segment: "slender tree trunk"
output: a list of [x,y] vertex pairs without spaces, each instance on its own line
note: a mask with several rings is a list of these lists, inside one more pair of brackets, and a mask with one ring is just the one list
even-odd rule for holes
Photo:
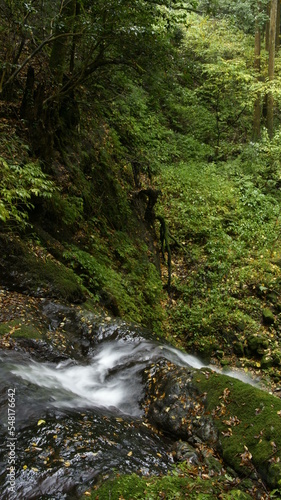
[[[75,64],[76,47],[76,43],[77,39],[76,36],[73,36],[71,49],[70,53],[70,57],[69,70],[71,74],[74,72]],[[77,31],[77,21],[80,15],[81,10],[81,6],[80,3],[76,1],[75,20],[75,24],[74,28],[75,34]]]
[[265,48],[268,52],[269,50],[269,37],[270,19],[270,14],[271,4],[271,0],[270,0],[267,5],[267,11],[268,21],[266,22],[265,37]]
[[[278,0],[272,0],[271,3],[270,19],[269,34],[269,46],[268,75],[269,81],[273,81],[274,77],[275,53],[276,28],[277,14],[277,8]],[[274,106],[274,102],[273,95],[271,91],[269,91],[267,97],[267,126],[269,137],[273,137],[273,122]]]
[[[64,72],[67,67],[67,56],[70,55],[69,38],[68,36],[56,37],[53,43],[52,50],[50,58],[50,67],[53,74],[55,78],[57,84],[62,85]],[[76,0],[63,0],[60,14],[55,33],[55,35],[61,35],[64,33],[66,34],[72,32],[74,24],[76,13]]]
[[277,13],[276,30],[276,40],[275,44],[276,48],[276,52],[279,50],[280,46],[280,23],[281,5],[280,0],[278,0],[277,7]]
[[[253,131],[253,139],[257,141],[260,137],[261,114],[262,109],[261,108],[261,97],[260,92],[258,92],[254,105]],[[260,64],[261,42],[261,31],[258,22],[256,22],[255,37],[255,54],[254,67],[258,74],[258,79],[260,79]]]

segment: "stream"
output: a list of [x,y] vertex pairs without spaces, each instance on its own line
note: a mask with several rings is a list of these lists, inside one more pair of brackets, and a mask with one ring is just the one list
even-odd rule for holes
[[[51,498],[56,499],[76,499],[102,477],[107,477],[114,471],[119,473],[164,474],[174,466],[170,451],[171,443],[151,430],[145,421],[141,404],[144,393],[142,374],[146,367],[164,358],[180,366],[199,368],[204,366],[203,362],[168,345],[163,345],[153,340],[147,332],[113,321],[105,327],[96,328],[94,345],[89,344],[83,355],[68,357],[56,362],[40,361],[23,350],[0,350],[0,496],[2,500]],[[232,376],[251,382],[244,373],[232,372]]]

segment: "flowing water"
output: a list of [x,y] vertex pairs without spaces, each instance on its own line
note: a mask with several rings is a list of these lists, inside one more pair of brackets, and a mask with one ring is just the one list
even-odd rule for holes
[[[143,411],[140,404],[143,396],[142,372],[153,362],[165,358],[178,365],[199,368],[205,365],[195,357],[184,353],[168,345],[164,346],[126,327],[122,323],[122,329],[110,326],[97,332],[97,343],[89,348],[84,358],[77,360],[69,358],[57,363],[39,362],[31,359],[30,355],[20,351],[0,351],[0,392],[1,450],[0,499],[29,499],[50,498],[54,499],[77,498],[101,476],[114,471],[125,473],[158,474],[167,472],[172,466],[169,444],[150,430],[142,419]],[[16,438],[14,442],[16,457],[16,478],[14,491],[9,489],[11,484],[7,469],[7,465],[11,450],[9,436],[8,402],[11,388],[14,395],[16,422]],[[229,374],[250,382],[243,373],[235,372]]]

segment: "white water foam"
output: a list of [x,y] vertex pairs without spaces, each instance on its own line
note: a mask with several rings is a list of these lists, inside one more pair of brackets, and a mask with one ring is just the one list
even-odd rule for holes
[[[32,362],[27,364],[14,366],[12,373],[33,384],[51,390],[52,398],[51,404],[57,407],[88,407],[116,409],[131,415],[141,415],[139,403],[143,390],[141,378],[141,372],[148,364],[161,358],[165,358],[179,366],[190,366],[197,369],[207,367],[218,372],[222,371],[212,365],[206,365],[196,357],[185,353],[170,346],[162,346],[151,341],[140,341],[136,343],[120,341],[108,341],[100,345],[98,350],[94,352],[87,365],[77,364],[70,360],[57,364]],[[226,374],[251,384],[255,383],[252,379],[242,372],[230,370]]]
[[57,364],[32,362],[25,365],[19,365],[13,368],[12,373],[33,384],[52,390],[53,405],[57,407],[96,407],[117,409],[131,415],[137,415],[141,413],[139,403],[143,390],[140,373],[150,360],[159,352],[159,348],[148,342],[142,342],[135,344],[115,341],[104,343],[92,357],[88,365],[76,364],[68,361]]

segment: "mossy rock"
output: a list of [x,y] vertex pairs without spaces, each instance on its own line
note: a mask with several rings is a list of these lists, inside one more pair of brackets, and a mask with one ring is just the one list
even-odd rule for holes
[[238,356],[243,356],[244,354],[244,348],[243,343],[239,341],[235,341],[233,344],[233,352]]
[[84,292],[79,280],[73,270],[68,268],[48,254],[43,247],[34,247],[28,243],[17,237],[0,234],[0,250],[1,254],[0,263],[0,277],[1,283],[9,289],[27,293],[31,295],[39,296],[49,296],[66,300],[70,302],[80,303],[84,301]]
[[256,469],[270,488],[276,488],[280,486],[281,476],[281,469],[275,466],[281,458],[281,400],[261,390],[228,376],[215,373],[202,368],[194,378],[194,382],[200,391],[207,394],[207,409],[213,416],[215,425],[219,431],[222,457],[237,473],[249,475]]
[[254,354],[263,355],[265,350],[266,349],[267,349],[269,344],[268,340],[264,335],[258,334],[253,334],[255,335],[251,335],[247,340],[247,343],[249,351]]
[[8,323],[4,323],[0,324],[0,336],[8,335],[11,334],[11,338],[20,339],[18,338],[35,339],[42,339],[42,332],[38,330],[35,326],[28,324],[19,323],[19,321],[15,320]]
[[30,277],[26,274],[27,279],[30,278],[30,289],[38,295],[49,295],[57,298],[61,298],[70,302],[79,303],[84,301],[84,294],[82,288],[76,275],[72,270],[66,267],[61,263],[51,258],[47,257],[46,260],[35,259],[29,254],[24,259],[25,270],[28,266],[32,273]]
[[272,351],[271,355],[275,366],[281,366],[281,354],[280,350],[276,349],[277,350]]
[[275,320],[275,318],[273,312],[268,308],[264,308],[262,312],[263,322],[266,325],[270,325],[274,324]]
[[268,368],[273,366],[274,365],[274,361],[271,355],[267,354],[266,354],[262,357],[261,362],[261,367],[264,368]]
[[220,360],[221,366],[226,367],[227,367],[231,364],[231,360],[227,358],[222,359]]

